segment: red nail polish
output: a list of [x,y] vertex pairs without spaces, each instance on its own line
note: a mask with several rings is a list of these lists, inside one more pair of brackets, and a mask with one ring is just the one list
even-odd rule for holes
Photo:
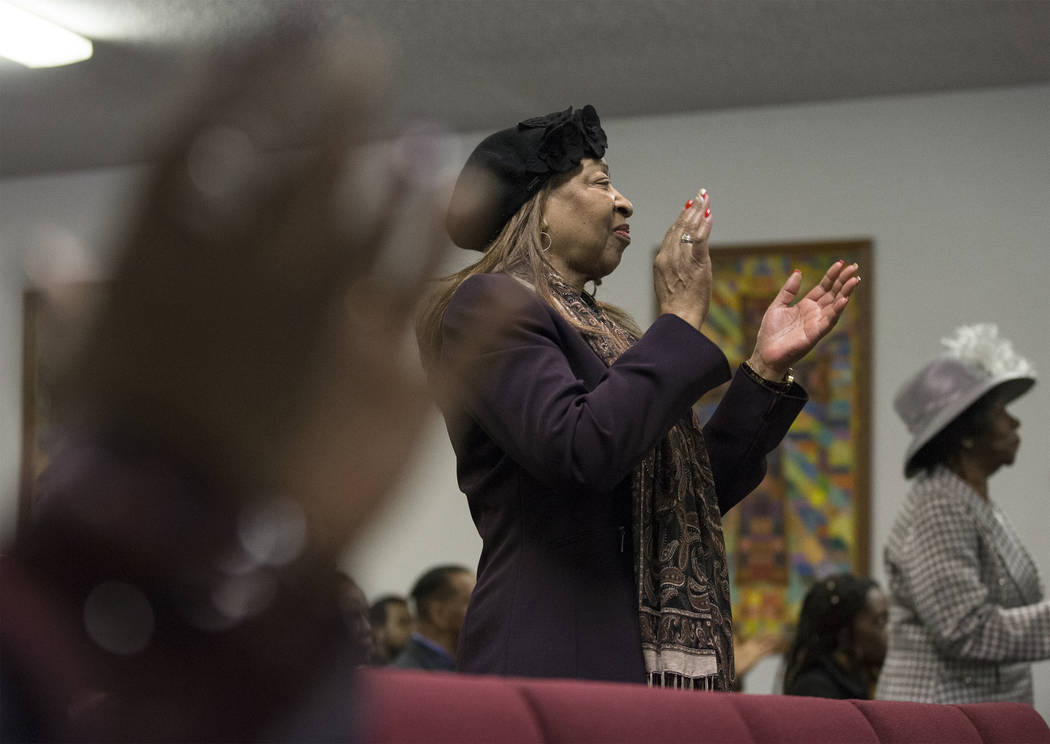
[[685,209],[689,209],[694,204],[693,200],[689,199],[685,204]]
[[705,210],[704,216],[706,217],[710,217],[711,213],[710,209],[709,208]]

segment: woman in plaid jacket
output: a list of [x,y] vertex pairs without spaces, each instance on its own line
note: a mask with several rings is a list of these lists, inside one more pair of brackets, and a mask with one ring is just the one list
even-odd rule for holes
[[988,478],[1004,465],[1012,464],[1019,445],[1018,420],[1005,410],[1008,403],[1026,392],[1035,382],[1034,369],[998,336],[994,324],[958,328],[953,338],[943,340],[950,352],[930,363],[900,389],[893,404],[914,437],[905,457],[905,475],[916,480],[893,526],[884,556],[891,595],[889,649],[877,690],[878,698],[941,703],[1000,701],[1033,702],[1030,662],[1050,657],[1050,600],[1045,599],[1036,567],[1004,515],[989,498]]

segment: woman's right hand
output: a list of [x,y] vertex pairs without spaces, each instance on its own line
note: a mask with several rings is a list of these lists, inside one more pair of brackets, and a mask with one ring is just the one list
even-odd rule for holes
[[[699,330],[708,313],[713,282],[708,245],[708,239],[712,223],[709,196],[702,188],[697,196],[689,200],[678,217],[666,233],[653,265],[654,285],[660,314],[675,314]],[[682,242],[683,235],[688,235],[694,242]]]

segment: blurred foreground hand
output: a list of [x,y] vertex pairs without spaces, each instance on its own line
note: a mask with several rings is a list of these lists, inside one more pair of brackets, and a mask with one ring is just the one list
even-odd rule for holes
[[0,643],[3,647],[3,740],[336,741],[351,737],[350,671],[360,660],[342,608],[343,580],[334,565],[343,548],[405,467],[425,416],[426,395],[417,360],[405,354],[415,302],[446,246],[428,138],[394,134],[384,124],[383,109],[390,95],[389,54],[372,34],[344,31],[320,37],[282,29],[208,66],[196,106],[173,130],[130,215],[117,262],[84,338],[55,391],[65,443],[53,453],[30,524],[3,562]]
[[394,135],[382,123],[389,92],[389,55],[375,36],[347,31],[315,40],[268,38],[211,75],[200,104],[165,148],[133,219],[108,293],[68,382],[74,420],[111,420],[145,429],[194,460],[218,469],[225,482],[245,495],[280,494],[301,504],[315,547],[337,551],[403,468],[422,420],[423,388],[415,364],[403,351],[414,303],[445,247],[427,138]]

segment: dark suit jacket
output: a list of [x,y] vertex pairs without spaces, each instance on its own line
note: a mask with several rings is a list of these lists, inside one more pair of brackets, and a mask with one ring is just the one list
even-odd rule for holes
[[[634,576],[630,476],[636,465],[703,393],[730,379],[726,358],[714,344],[675,315],[662,315],[635,345],[608,368],[576,330],[529,289],[507,275],[478,275],[465,281],[452,298],[443,320],[442,359],[466,384],[455,404],[443,406],[458,465],[458,477],[483,542],[477,581],[460,638],[457,663],[462,671],[527,676],[570,677],[639,682],[644,678]],[[799,386],[779,396],[740,373],[704,430],[721,508],[727,511],[763,479],[765,454],[778,444],[807,398]],[[482,331],[500,319],[497,330]]]
[[455,663],[448,655],[435,649],[420,641],[414,634],[396,659],[392,662],[392,666],[402,668],[443,671],[455,671]]

